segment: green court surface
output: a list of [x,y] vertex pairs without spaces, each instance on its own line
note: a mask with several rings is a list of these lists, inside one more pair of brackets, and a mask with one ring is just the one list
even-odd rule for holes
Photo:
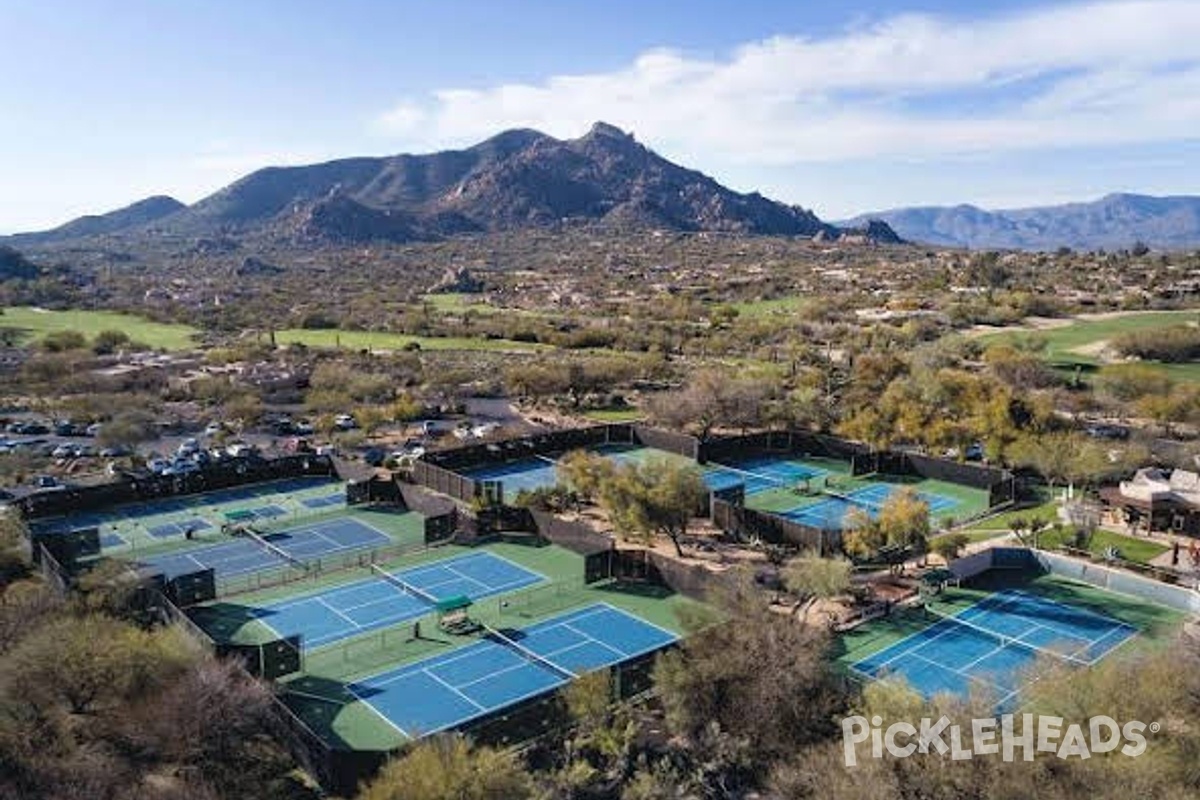
[[[346,686],[355,680],[421,659],[454,651],[480,641],[476,635],[455,636],[439,630],[433,615],[421,618],[421,639],[413,638],[413,620],[329,645],[305,654],[302,674],[282,684],[284,702],[315,732],[335,747],[355,749],[391,749],[404,742],[395,729],[354,696]],[[584,585],[584,557],[554,545],[539,547],[506,543],[494,543],[474,549],[449,544],[386,563],[389,572],[469,553],[489,552],[545,577],[547,582],[477,602],[469,611],[470,617],[496,628],[524,627],[576,608],[603,601],[641,619],[680,634],[684,633],[680,614],[704,614],[702,605],[662,587],[605,582]],[[238,606],[217,603],[194,617],[209,631],[233,641],[261,641],[272,637],[246,613],[246,606],[277,601],[290,595],[285,589],[236,598]],[[339,575],[325,586],[362,580],[364,572]]]
[[[262,535],[337,528],[339,521],[358,521],[376,542],[348,545],[304,558],[305,568],[266,555],[262,564],[236,571],[222,571],[217,574],[217,590],[222,597],[298,580],[360,564],[384,552],[395,553],[425,549],[425,518],[419,513],[369,506],[346,506],[344,482],[326,479],[295,478],[114,507],[103,512],[81,513],[38,523],[48,530],[99,527],[102,555],[155,567],[187,557],[189,553],[199,556],[242,543],[253,553],[253,545],[222,532],[222,526],[230,522],[248,522]],[[194,565],[197,570],[205,565],[203,558]]]
[[[222,540],[221,526],[227,522],[250,521],[260,530],[276,530],[340,515],[346,511],[344,482],[325,479],[290,479],[193,495],[182,496],[115,507],[101,513],[73,515],[64,521],[74,527],[93,525],[99,526],[105,555],[125,558],[156,554]],[[194,540],[188,541],[184,535],[186,527],[194,530]]]
[[[250,521],[255,529],[269,533],[347,517],[358,517],[398,541],[424,541],[424,518],[414,512],[406,515],[362,509],[351,509],[346,504],[346,485],[340,481],[318,481],[305,488],[294,479],[241,487],[240,493],[230,497],[230,491],[212,492],[118,507],[98,515],[74,515],[64,521],[76,528],[95,523],[100,529],[103,554],[107,557],[137,560],[208,545],[229,540],[221,531],[223,523]],[[194,532],[190,541],[184,534],[187,528]]]
[[[954,501],[954,505],[939,512],[931,512],[931,516],[938,524],[950,520],[964,520],[983,513],[988,509],[989,495],[987,491],[947,482],[910,476],[900,476],[873,474],[851,477],[849,462],[829,458],[792,456],[788,458],[788,462],[811,468],[831,478],[831,490],[844,495],[859,489],[876,485],[885,485],[896,488],[912,488],[920,493],[939,496]],[[823,477],[813,479],[815,489],[809,494],[799,493],[791,486],[769,489],[748,495],[745,506],[752,509],[775,513],[798,511],[823,502],[828,498],[819,489],[825,482]]]
[[[1006,570],[993,570],[971,579],[970,586],[954,590],[953,599],[946,603],[952,612],[956,606],[961,610],[995,592],[1010,589],[1018,589],[1062,604],[1095,612],[1138,629],[1138,636],[1129,643],[1129,647],[1143,647],[1167,640],[1185,619],[1185,614],[1158,604],[1051,575],[1032,575]],[[904,607],[885,617],[865,623],[840,635],[836,642],[837,663],[846,668],[933,624],[929,617],[919,608]]]

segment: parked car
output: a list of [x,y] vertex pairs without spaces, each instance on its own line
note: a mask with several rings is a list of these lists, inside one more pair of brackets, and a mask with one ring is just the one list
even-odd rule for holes
[[210,422],[203,431],[203,436],[210,437],[215,436],[221,433],[224,427],[218,422]]
[[357,423],[351,414],[340,414],[335,417],[334,426],[340,430],[352,430],[358,427]]
[[92,423],[86,427],[85,431],[85,435],[90,437],[94,437],[98,435],[102,427],[100,423]]
[[68,444],[63,444],[54,448],[51,453],[51,456],[57,459],[73,458],[81,455],[80,449],[76,445]]
[[251,455],[255,452],[255,448],[251,445],[244,442],[236,442],[227,446],[226,452],[230,457],[239,458]]
[[198,439],[193,438],[188,438],[181,443],[177,449],[177,456],[188,456],[197,452],[201,449]]
[[299,436],[308,436],[314,434],[314,428],[312,424],[304,420],[300,420],[292,424],[292,433],[293,433]]
[[149,471],[155,474],[165,474],[171,468],[171,463],[161,458],[153,458],[147,462],[146,467]]
[[387,453],[383,448],[377,447],[373,447],[366,450],[363,457],[366,464],[373,467],[377,467],[382,466],[387,457]]
[[48,475],[41,475],[35,477],[33,482],[34,486],[40,489],[64,489],[65,487],[56,477]]
[[131,455],[133,451],[129,447],[121,445],[117,445],[103,448],[99,452],[99,456],[107,458],[116,458]]
[[191,460],[181,458],[175,460],[164,474],[170,474],[179,475],[199,472],[201,469],[200,465]]

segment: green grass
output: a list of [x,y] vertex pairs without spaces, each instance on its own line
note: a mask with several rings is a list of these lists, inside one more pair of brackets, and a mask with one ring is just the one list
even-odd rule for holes
[[435,293],[421,296],[421,302],[440,312],[459,313],[469,310],[481,314],[490,314],[495,313],[500,310],[482,300],[481,295],[465,293]]
[[104,330],[119,330],[127,334],[131,340],[157,349],[172,350],[187,350],[196,346],[193,336],[199,331],[191,326],[153,322],[141,317],[110,311],[91,311],[83,310],[51,311],[28,307],[5,307],[0,315],[0,327],[15,328],[22,332],[22,341],[39,341],[50,333],[73,330],[90,338]]
[[[1103,555],[1107,548],[1116,547],[1122,559],[1145,564],[1168,551],[1169,547],[1161,543],[1145,539],[1132,537],[1099,528],[1094,532],[1086,549],[1094,555]],[[1042,533],[1039,538],[1039,544],[1046,548],[1055,548],[1063,545],[1074,546],[1072,531],[1064,528],[1061,532],[1049,531]]]
[[[1103,364],[1097,358],[1073,351],[1080,348],[1130,332],[1148,330],[1200,320],[1200,310],[1141,312],[1100,320],[1078,319],[1066,326],[1038,331],[1007,331],[981,336],[981,341],[988,343],[1007,342],[1030,337],[1044,340],[1046,344],[1045,358],[1051,365],[1072,371],[1076,366],[1095,368]],[[1156,362],[1145,362],[1153,364],[1178,381],[1200,381],[1200,363],[1166,364]]]
[[620,423],[638,421],[645,417],[644,413],[635,408],[627,408],[625,409],[601,409],[586,411],[583,416],[590,419],[602,422]]
[[303,329],[288,329],[276,332],[275,337],[278,344],[302,344],[310,347],[327,348],[398,350],[414,344],[424,350],[445,350],[511,352],[535,352],[554,349],[547,345],[501,339],[468,338],[462,337],[425,337],[383,332],[361,331],[341,331],[334,329],[313,330]]
[[967,537],[968,543],[977,543],[1005,536],[1009,533],[1005,530],[975,530],[967,529],[960,532]]
[[1053,501],[1048,501],[1038,505],[1007,511],[975,522],[962,529],[966,532],[1006,532],[1011,530],[1011,523],[1017,519],[1029,520],[1036,518],[1052,523],[1057,519],[1057,504]]

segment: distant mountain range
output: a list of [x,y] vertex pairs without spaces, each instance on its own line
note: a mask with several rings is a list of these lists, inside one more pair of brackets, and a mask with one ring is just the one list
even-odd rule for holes
[[510,130],[465,150],[375,158],[354,158],[307,166],[264,168],[249,175],[189,207],[168,198],[152,198],[116,212],[79,219],[50,231],[8,237],[9,244],[34,246],[90,237],[174,234],[193,238],[262,235],[299,242],[349,244],[382,240],[396,242],[433,240],[460,233],[509,230],[580,221],[622,227],[814,237],[898,243],[895,233],[880,223],[849,232],[824,223],[810,211],[770,200],[757,193],[739,194],[698,172],[674,164],[637,143],[633,136],[605,123],[596,123],[586,135],[574,140],[559,140],[533,130]]
[[103,214],[82,216],[56,228],[42,232],[17,234],[6,238],[13,244],[45,244],[116,233],[147,224],[187,208],[184,204],[173,198],[165,196],[154,196],[117,210]]
[[905,240],[936,245],[988,249],[1052,250],[1061,247],[1086,250],[1128,248],[1139,242],[1160,249],[1200,247],[1200,196],[1156,197],[1133,194],[1110,194],[1096,201],[1032,208],[990,211],[969,205],[903,208],[863,215],[839,224],[853,227],[874,219],[884,220]]

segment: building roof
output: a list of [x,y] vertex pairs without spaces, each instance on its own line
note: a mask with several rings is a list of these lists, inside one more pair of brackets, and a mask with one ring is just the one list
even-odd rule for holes
[[1176,504],[1200,508],[1200,473],[1179,469],[1169,472],[1153,467],[1139,469],[1132,478],[1119,484],[1119,494],[1122,499],[1134,501],[1140,504]]

